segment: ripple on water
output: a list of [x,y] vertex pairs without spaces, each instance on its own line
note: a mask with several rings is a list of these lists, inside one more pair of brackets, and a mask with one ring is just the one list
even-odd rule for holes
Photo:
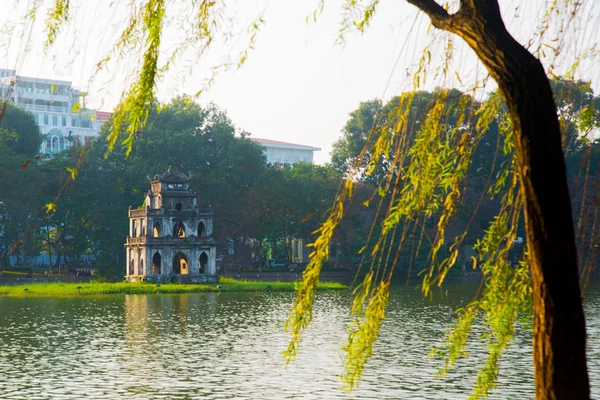
[[[0,299],[0,399],[354,399],[463,399],[469,394],[474,383],[478,367],[484,359],[485,348],[477,342],[471,348],[471,359],[460,361],[456,372],[443,379],[433,377],[440,363],[427,357],[432,345],[438,345],[453,320],[453,309],[470,297],[469,293],[434,303],[422,299],[418,292],[394,288],[380,338],[358,389],[350,393],[341,390],[342,346],[346,339],[345,332],[351,300],[348,293],[325,293],[318,296],[315,306],[314,320],[307,332],[296,362],[286,367],[281,354],[289,339],[282,329],[293,300],[292,294],[221,294],[112,296],[99,298],[53,299]],[[520,330],[510,350],[505,354],[500,377],[501,386],[490,399],[533,398],[530,333]],[[589,338],[589,366],[592,382],[600,380],[600,290],[592,289],[586,301]]]

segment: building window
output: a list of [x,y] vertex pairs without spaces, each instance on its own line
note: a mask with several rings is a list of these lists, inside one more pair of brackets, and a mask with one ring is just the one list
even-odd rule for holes
[[58,117],[57,115],[53,115],[52,118],[52,124],[53,126],[57,126],[58,124]]
[[62,116],[62,126],[65,127],[66,125],[66,116]]
[[78,127],[79,125],[79,118],[75,117],[72,117],[71,122],[71,126],[74,127]]
[[44,114],[44,119],[43,117],[44,122],[43,123],[44,125],[48,125],[48,115],[46,114]]

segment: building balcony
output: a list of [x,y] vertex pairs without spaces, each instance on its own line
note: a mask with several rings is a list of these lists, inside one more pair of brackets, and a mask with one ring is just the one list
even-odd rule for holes
[[132,218],[139,218],[149,216],[158,216],[162,215],[162,210],[160,209],[154,209],[150,208],[146,207],[148,208],[136,209],[130,209],[129,212],[129,217]]
[[26,104],[18,103],[20,107],[21,107],[28,110],[35,111],[39,111],[54,112],[58,113],[69,114],[71,110],[67,107],[63,107],[51,106],[40,105]]
[[50,101],[62,101],[71,102],[73,98],[71,95],[62,93],[54,93],[40,92],[36,90],[32,91],[21,90],[21,92],[17,86],[17,94],[19,98],[23,98],[43,100]]
[[151,208],[147,207],[142,209],[129,209],[129,218],[140,218],[148,216],[162,216],[182,218],[202,216],[207,216],[212,214],[212,209],[208,208],[200,208],[192,210],[183,210],[179,211],[174,209],[170,210],[166,210],[161,208]]
[[214,244],[214,240],[213,236],[204,236],[202,237],[192,236],[181,238],[175,238],[170,236],[162,237],[143,236],[141,237],[131,237],[127,236],[127,245],[147,245],[145,244],[154,245],[174,245],[179,246],[187,244]]

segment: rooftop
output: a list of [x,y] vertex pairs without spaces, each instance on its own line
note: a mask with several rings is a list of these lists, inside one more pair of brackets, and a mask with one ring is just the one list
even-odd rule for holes
[[305,150],[320,151],[321,149],[317,147],[310,146],[299,144],[274,140],[270,139],[258,138],[249,137],[247,138],[266,147],[275,147],[292,148]]
[[96,119],[100,121],[105,121],[109,120],[112,114],[111,112],[100,111],[96,111]]

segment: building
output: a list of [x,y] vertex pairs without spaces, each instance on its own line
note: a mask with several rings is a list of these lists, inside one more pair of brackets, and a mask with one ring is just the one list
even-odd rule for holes
[[322,150],[320,148],[268,139],[255,138],[249,137],[247,138],[263,146],[265,156],[270,164],[283,166],[286,165],[292,165],[298,162],[302,162],[313,163],[313,152]]
[[100,127],[110,117],[110,113],[99,112],[85,108],[85,93],[73,88],[70,81],[26,77],[16,75],[14,70],[0,69],[0,98],[9,100],[18,106],[33,113],[39,125],[44,138],[39,150],[40,154],[58,153],[76,144],[84,144],[99,135]]
[[169,172],[158,174],[152,178],[148,177],[152,188],[146,195],[144,206],[139,209],[129,209],[130,231],[125,247],[127,252],[126,279],[130,281],[145,280],[156,282],[216,282],[216,243],[213,236],[212,208],[199,208],[196,193],[189,190],[190,176],[182,175]]

